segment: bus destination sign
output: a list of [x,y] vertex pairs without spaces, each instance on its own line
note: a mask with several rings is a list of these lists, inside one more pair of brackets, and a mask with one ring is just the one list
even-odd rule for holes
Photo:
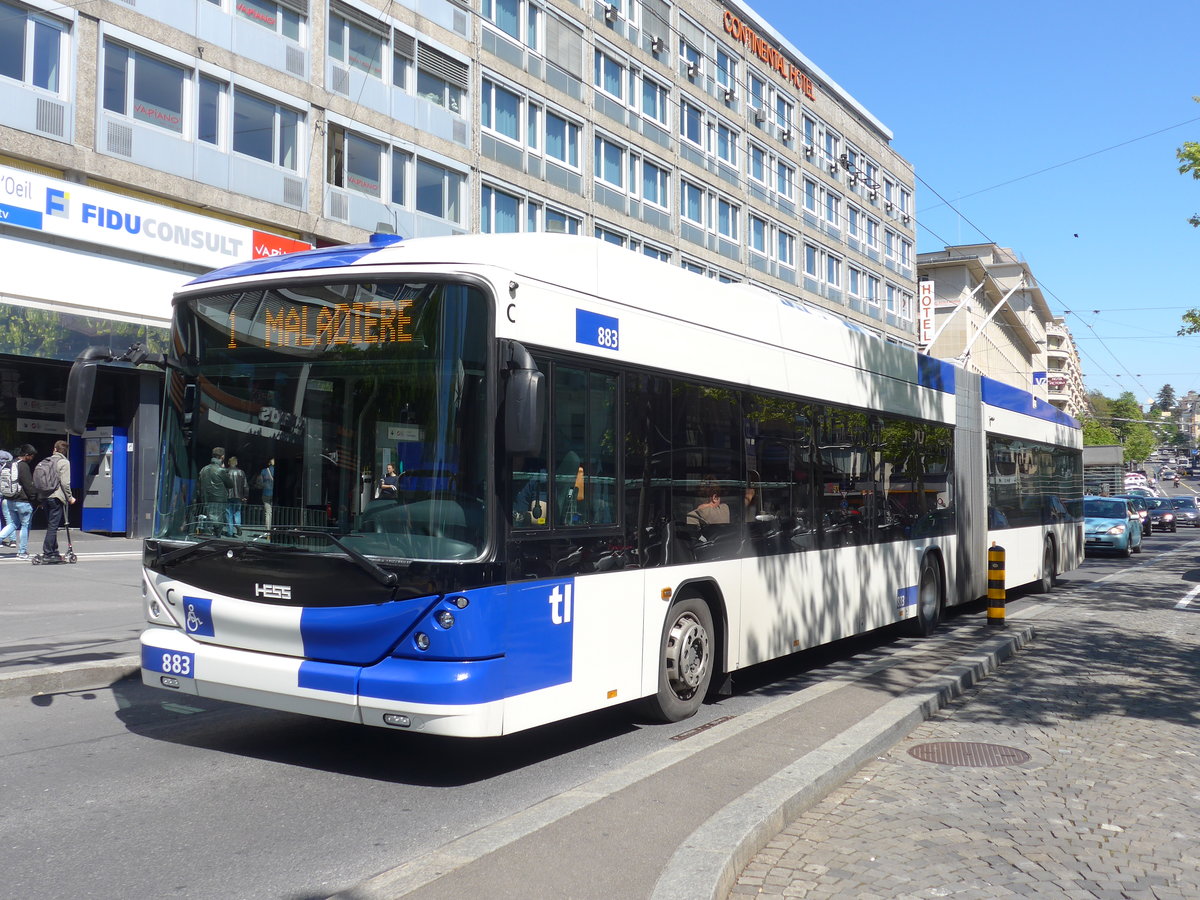
[[273,348],[297,347],[319,350],[344,345],[402,344],[412,342],[411,298],[398,298],[322,305],[291,302],[268,301],[259,308],[253,320],[239,319],[236,309],[229,311],[229,349],[238,349],[248,333],[256,338],[252,345]]

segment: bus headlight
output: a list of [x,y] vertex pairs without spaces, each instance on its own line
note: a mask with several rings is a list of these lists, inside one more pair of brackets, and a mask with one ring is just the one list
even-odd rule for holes
[[424,651],[428,649],[430,645],[430,638],[426,633],[418,632],[414,637],[414,639],[416,646],[419,650]]
[[447,630],[453,627],[455,620],[453,614],[448,610],[443,610],[437,613],[436,620],[440,627]]

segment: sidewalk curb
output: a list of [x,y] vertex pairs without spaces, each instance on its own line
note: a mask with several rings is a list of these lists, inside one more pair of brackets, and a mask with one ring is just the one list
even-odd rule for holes
[[90,661],[18,671],[8,674],[0,674],[0,699],[26,695],[33,696],[87,688],[103,687],[136,673],[140,668],[140,659],[136,654],[107,660]]
[[977,651],[959,660],[915,690],[892,701],[851,728],[769,778],[709,818],[674,852],[657,881],[650,900],[727,900],[741,872],[757,853],[797,818],[878,754],[887,750],[951,700],[994,671],[998,665],[1032,642],[1036,631],[1031,623],[1013,628],[1011,624],[1005,634],[987,640]]

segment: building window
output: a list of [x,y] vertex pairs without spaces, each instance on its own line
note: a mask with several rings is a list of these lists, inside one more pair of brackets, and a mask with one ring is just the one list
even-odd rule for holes
[[235,4],[235,12],[238,17],[280,34],[296,42],[301,42],[301,29],[305,19],[298,13],[282,4],[265,0],[238,0]]
[[431,48],[422,45],[418,47],[417,62],[417,96],[431,103],[444,107],[453,113],[460,114],[464,107],[465,87],[468,83],[469,73],[466,65],[457,60]]
[[749,223],[748,242],[751,249],[763,255],[767,254],[767,234],[768,226],[766,221],[752,214],[749,219]]
[[623,65],[600,49],[596,49],[594,53],[595,66],[594,71],[594,82],[595,86],[611,96],[620,100],[625,100],[625,85],[626,71]]
[[666,125],[668,120],[668,89],[655,81],[643,75],[642,80],[642,113],[649,118],[661,124]]
[[795,243],[797,238],[793,235],[781,229],[777,231],[777,257],[780,264],[789,268],[795,268]]
[[804,181],[804,206],[806,210],[815,213],[817,212],[817,199],[818,191],[816,182],[807,178]]
[[716,147],[718,157],[732,166],[737,166],[737,155],[738,135],[731,127],[722,122],[718,122],[716,130]]
[[67,44],[65,26],[52,20],[0,1],[0,75],[43,90],[59,93],[63,84],[64,53]]
[[828,164],[837,162],[840,152],[840,136],[826,128],[825,133],[825,160]]
[[201,76],[198,85],[197,110],[197,137],[199,141],[215,145],[221,145],[221,124],[225,118],[226,88],[225,84],[207,76]]
[[645,160],[642,160],[642,197],[645,202],[664,209],[669,209],[668,187],[669,171],[665,168]]
[[377,197],[381,196],[381,162],[384,149],[381,144],[352,134],[347,134],[345,139],[346,187],[367,195]]
[[418,158],[416,165],[416,209],[420,212],[462,225],[461,199],[466,180],[464,175],[432,162]]
[[794,194],[794,188],[795,172],[792,166],[781,159],[777,161],[776,172],[776,191],[783,197],[790,200]]
[[396,205],[403,206],[408,206],[408,182],[412,166],[413,154],[393,148],[391,152],[391,202]]
[[717,83],[724,89],[728,91],[735,90],[737,83],[737,61],[724,48],[718,47],[716,54]]
[[299,127],[301,116],[294,110],[239,90],[234,93],[233,116],[233,151],[295,171],[299,169]]
[[848,209],[848,234],[852,237],[859,237],[861,230],[862,215],[859,209],[849,204]]
[[748,101],[749,105],[752,109],[759,110],[764,109],[767,90],[766,82],[754,73],[748,73],[748,92],[749,96]]
[[793,103],[785,96],[781,94],[777,94],[775,104],[775,117],[777,126],[784,131],[790,131],[793,119]]
[[827,284],[833,287],[839,287],[841,284],[841,273],[842,261],[834,256],[826,254],[826,280]]
[[765,183],[766,179],[767,153],[765,149],[751,142],[748,147],[748,173],[751,178],[760,183]]
[[595,141],[594,173],[596,178],[622,190],[625,186],[624,171],[626,148],[604,137],[597,135]]
[[480,233],[516,233],[521,231],[521,198],[485,185],[481,189]]
[[688,77],[694,84],[701,71],[702,52],[698,48],[685,39],[681,37],[679,54],[684,63]]
[[580,233],[582,224],[581,220],[562,211],[546,207],[544,214],[544,231],[551,233],[562,233],[576,235]]
[[515,93],[485,78],[482,82],[481,111],[481,127],[516,142],[520,142],[520,112],[521,98]]
[[814,246],[806,243],[805,248],[805,263],[804,268],[805,274],[813,278],[818,277],[819,250]]
[[581,126],[562,117],[548,110],[545,115],[546,127],[545,151],[548,156],[560,161],[573,168],[579,168],[578,148],[581,131]]
[[499,29],[517,40],[521,40],[521,10],[522,0],[482,0],[482,15]]
[[680,213],[682,218],[701,226],[705,225],[704,210],[704,193],[703,189],[687,181],[681,181],[681,198]]
[[866,220],[866,242],[869,247],[874,248],[878,248],[878,222],[868,217]]
[[732,241],[737,241],[739,232],[738,225],[740,213],[739,207],[723,198],[717,197],[717,227],[718,233]]
[[680,101],[680,133],[683,138],[698,146],[702,146],[702,128],[703,116],[700,108],[685,100]]
[[[330,57],[346,66],[363,72],[375,78],[382,79],[384,52],[386,39],[384,35],[335,13],[330,18],[328,45]],[[239,0],[238,5],[239,9],[246,0]]]
[[107,110],[178,133],[183,132],[183,84],[191,75],[182,68],[113,43],[106,43],[105,48],[103,102]]
[[840,207],[841,199],[838,195],[827,191],[825,194],[825,217],[827,222],[836,227],[840,227]]

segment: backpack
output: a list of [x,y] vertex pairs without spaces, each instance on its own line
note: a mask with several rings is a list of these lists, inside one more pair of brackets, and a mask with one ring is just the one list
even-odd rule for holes
[[37,498],[41,501],[48,499],[60,486],[60,481],[53,457],[46,457],[38,463],[32,474],[32,482]]
[[0,495],[5,499],[16,499],[21,493],[21,487],[19,481],[17,467],[17,459],[5,465],[0,470]]

